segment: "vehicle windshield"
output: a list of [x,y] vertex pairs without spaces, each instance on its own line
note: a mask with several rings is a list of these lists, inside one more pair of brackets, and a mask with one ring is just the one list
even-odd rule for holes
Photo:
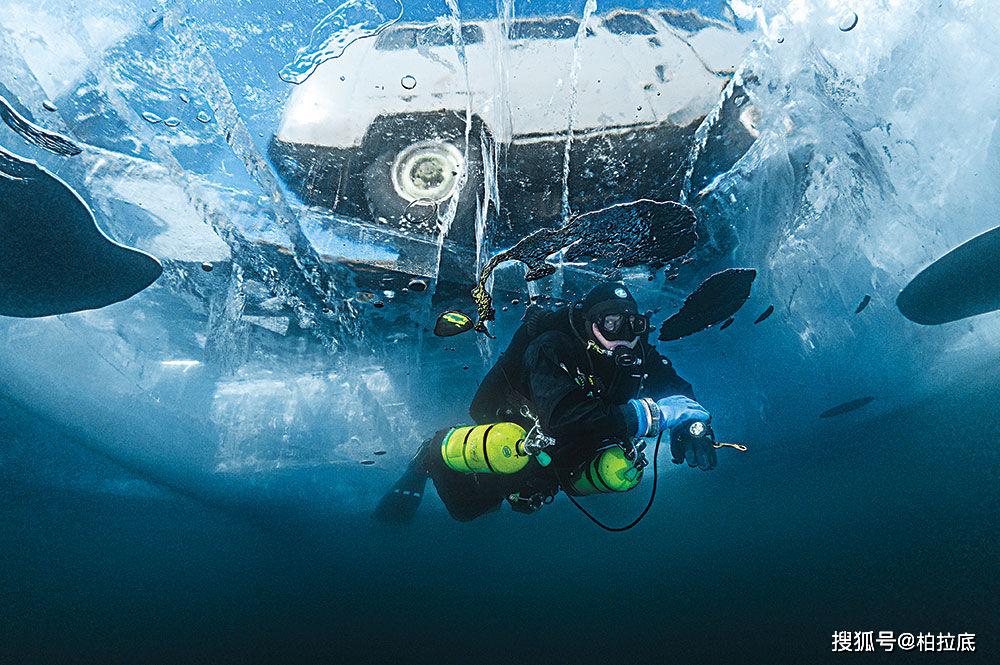
[[380,34],[376,42],[375,48],[379,50],[398,50],[414,48],[416,30],[412,28],[396,28],[387,30]]
[[685,12],[663,11],[659,15],[665,22],[673,27],[689,32],[697,32],[714,24],[692,11]]
[[562,18],[553,20],[516,20],[511,27],[509,36],[511,40],[540,40],[544,39],[555,40],[573,39],[579,29],[579,21],[571,18]]
[[622,12],[606,17],[603,24],[606,29],[615,34],[626,35],[651,35],[656,34],[656,29],[645,17],[633,12]]

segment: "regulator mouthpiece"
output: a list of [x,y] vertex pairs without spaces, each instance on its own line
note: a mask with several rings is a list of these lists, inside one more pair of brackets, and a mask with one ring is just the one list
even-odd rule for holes
[[642,364],[642,359],[633,350],[623,346],[619,346],[614,349],[611,354],[612,359],[616,366],[626,368],[636,367]]

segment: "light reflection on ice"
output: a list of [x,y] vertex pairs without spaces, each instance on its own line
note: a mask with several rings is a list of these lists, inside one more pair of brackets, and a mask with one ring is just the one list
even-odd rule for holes
[[373,37],[390,25],[402,18],[404,9],[402,3],[395,0],[347,0],[322,19],[313,29],[309,44],[299,49],[294,60],[283,68],[278,75],[288,83],[299,84],[305,81],[319,65],[331,59],[339,57],[352,44],[361,39]]

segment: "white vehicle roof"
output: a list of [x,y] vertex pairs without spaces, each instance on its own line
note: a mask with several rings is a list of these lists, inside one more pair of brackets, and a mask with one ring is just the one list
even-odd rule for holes
[[[464,65],[447,23],[410,23],[391,26],[376,37],[353,43],[341,57],[323,63],[289,98],[277,137],[280,141],[346,149],[360,145],[371,122],[378,116],[447,111],[465,114],[467,108],[484,122],[499,141],[531,142],[566,133],[572,111],[574,133],[607,132],[663,123],[686,126],[708,114],[753,37],[732,25],[689,11],[619,11],[592,17],[575,53],[580,18],[565,16],[518,18],[507,28],[499,20],[475,21],[461,25]],[[574,57],[579,58],[575,83],[573,79]]]

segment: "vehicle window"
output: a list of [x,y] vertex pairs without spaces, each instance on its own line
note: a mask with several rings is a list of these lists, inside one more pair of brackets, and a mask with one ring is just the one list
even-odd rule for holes
[[396,50],[411,49],[415,47],[415,42],[416,30],[411,28],[397,28],[385,30],[379,35],[374,48],[381,50]]
[[[414,49],[417,45],[424,46],[450,46],[452,42],[452,33],[451,28],[437,25],[419,29],[411,28],[398,28],[386,30],[380,34],[376,42],[376,50],[395,50]],[[461,30],[464,43],[469,44],[482,43],[484,36],[481,27],[477,25],[464,25]]]
[[639,14],[630,12],[621,12],[605,18],[603,24],[606,29],[615,34],[642,35],[651,35],[656,34],[656,30],[650,22]]
[[[418,31],[416,38],[418,45],[431,46],[437,47],[442,46],[451,46],[453,43],[453,31],[451,27],[446,25],[435,25]],[[481,27],[476,25],[462,25],[461,32],[463,41],[465,45],[480,43],[483,41],[483,33]]]
[[452,32],[450,27],[436,25],[418,30],[416,36],[416,41],[418,46],[438,47],[452,45]]
[[694,12],[678,12],[664,11],[659,14],[665,22],[674,27],[689,32],[697,32],[712,25],[712,23],[699,16]]
[[463,25],[461,30],[462,37],[465,44],[475,44],[483,42],[484,37],[481,27],[477,25]]
[[574,38],[579,28],[579,22],[571,17],[551,20],[522,20],[516,21],[511,25],[510,40],[539,39],[570,39]]

